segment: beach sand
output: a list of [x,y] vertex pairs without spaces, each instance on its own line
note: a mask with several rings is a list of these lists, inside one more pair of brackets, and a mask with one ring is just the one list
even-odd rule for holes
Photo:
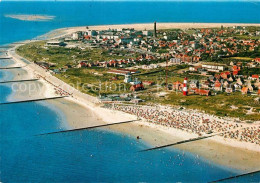
[[[257,170],[259,168],[260,160],[259,156],[260,154],[260,150],[256,149],[252,151],[242,148],[228,145],[223,142],[223,138],[218,137],[210,139],[206,139],[195,142],[175,146],[173,147],[193,153],[215,163],[229,167],[242,170],[249,171]],[[137,117],[117,111],[113,111],[99,107],[97,104],[93,104],[93,97],[86,98],[86,96],[77,92],[75,96],[64,99],[59,99],[46,102],[54,105],[64,112],[70,128],[79,128],[115,122],[133,120]],[[134,122],[127,124],[117,125],[106,127],[106,129],[129,135],[134,137],[139,136],[141,137],[140,141],[150,144],[151,147],[161,145],[172,143],[179,141],[188,139],[197,136],[195,135],[175,129],[152,124],[145,122]],[[37,98],[55,96],[53,86],[42,80],[36,83],[40,83],[38,92],[30,95],[30,97],[39,97]],[[26,68],[27,72],[20,73],[19,77],[33,77],[31,74],[36,71],[44,75],[55,83],[61,82],[54,78],[44,71],[42,71],[33,64],[31,64]],[[15,99],[27,98],[28,96],[25,91],[23,94],[17,92],[10,98]],[[65,33],[59,29],[62,35],[72,32],[81,28],[66,29]],[[19,57],[14,58],[17,62],[21,61]],[[14,55],[10,50],[9,54]],[[124,24],[122,27],[126,27]]]
[[[242,26],[260,26],[260,24],[249,24],[225,23],[169,23],[157,22],[157,30],[162,29],[180,29],[199,28],[220,28],[221,26],[225,27]],[[110,25],[90,26],[88,26],[88,29],[93,30],[105,30],[110,28],[111,29],[133,28],[137,30],[153,30],[154,28],[154,24],[152,23],[145,23],[141,24],[130,24]],[[61,30],[66,34],[70,34],[77,31],[86,31],[86,26],[82,26],[80,27],[71,27],[59,29],[56,31],[61,31]]]
[[[86,26],[70,27],[62,28],[54,30],[46,34],[37,37],[37,39],[57,39],[66,35],[71,34],[78,31],[86,31],[87,29],[86,27],[90,30],[99,30],[116,29],[129,28],[133,28],[137,30],[152,30],[154,29],[154,25],[151,21],[151,23],[133,24],[120,24],[106,25]],[[243,23],[169,23],[157,22],[157,30],[164,29],[179,29],[200,28],[220,28],[221,26],[225,27],[242,26],[260,26],[260,24],[256,24],[248,23],[249,24]]]

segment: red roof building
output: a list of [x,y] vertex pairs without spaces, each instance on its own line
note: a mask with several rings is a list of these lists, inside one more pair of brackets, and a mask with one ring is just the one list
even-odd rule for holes
[[195,93],[201,95],[207,96],[211,95],[211,94],[210,90],[199,89],[195,89]]
[[220,75],[223,79],[227,79],[230,74],[230,72],[228,71],[224,72],[223,71]]
[[259,79],[259,75],[252,75],[252,79]]
[[90,40],[91,38],[91,36],[90,35],[86,35],[85,34],[84,39]]
[[215,85],[214,83],[214,88],[216,91],[220,91],[222,87],[221,88],[222,84],[218,81],[220,80],[216,80]]
[[87,67],[87,63],[85,62],[80,62],[80,66],[83,67]]
[[183,84],[181,82],[177,81],[178,82],[174,82],[172,88],[173,90],[177,90],[181,91],[183,87]]
[[232,71],[240,71],[240,67],[239,67],[235,65],[234,65],[232,69],[234,70]]
[[130,91],[134,91],[132,92],[137,91],[145,89],[144,88],[143,84],[141,83],[139,84],[133,85],[130,87]]
[[233,76],[239,75],[238,74],[239,71],[235,70],[237,71],[233,71]]
[[255,58],[254,61],[260,63],[260,58]]
[[247,94],[248,92],[248,87],[243,87],[241,90],[242,94]]

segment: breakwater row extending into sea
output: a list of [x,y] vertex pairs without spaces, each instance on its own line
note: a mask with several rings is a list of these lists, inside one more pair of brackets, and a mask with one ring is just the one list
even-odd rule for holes
[[[235,153],[225,145],[221,148],[217,145],[208,141],[188,146],[144,153],[136,153],[139,151],[151,147],[155,140],[167,142],[167,138],[155,129],[148,130],[143,126],[130,126],[126,124],[120,127],[114,127],[45,136],[34,136],[43,133],[63,130],[92,124],[103,121],[91,111],[74,102],[63,99],[47,102],[32,102],[0,106],[0,158],[1,182],[84,182],[89,181],[93,182],[102,181],[110,182],[114,181],[133,182],[141,181],[152,182],[180,181],[185,182],[193,181],[202,182],[207,182],[239,174],[248,170],[232,168],[212,159],[213,156],[229,164],[228,154],[237,155],[247,154],[243,150]],[[259,18],[254,4],[229,6],[231,16],[227,16],[225,11],[219,11],[223,5],[219,4],[217,9],[213,12],[214,16],[207,19],[212,13],[212,9],[215,5],[210,5],[208,9],[201,7],[206,5],[193,5],[189,14],[183,15],[183,9],[190,6],[186,4],[167,4],[141,3],[114,3],[108,4],[104,2],[94,3],[61,3],[39,2],[0,2],[0,9],[1,20],[0,45],[33,38],[57,28],[85,25],[95,25],[159,21],[164,22],[216,22],[220,13],[224,19],[218,21],[226,22],[259,23]],[[26,99],[42,94],[46,87],[44,83],[37,81],[40,87],[37,91],[29,96],[27,92],[17,93],[12,92],[10,83],[0,84],[0,101],[4,102],[22,98]],[[0,70],[0,81],[25,78],[31,78],[32,74],[22,68],[14,70]],[[23,21],[4,16],[8,14],[40,14],[54,16],[52,21]],[[14,64],[14,60],[0,60],[0,66],[4,67]],[[209,152],[212,156],[206,156],[204,150],[210,143],[212,148]],[[146,138],[136,140],[136,134],[145,134]],[[244,14],[241,20],[240,11],[250,11],[252,15]],[[259,175],[253,179],[247,178],[241,181],[259,180]],[[196,20],[191,18],[197,13],[201,14]],[[179,15],[173,11],[175,6],[179,9]],[[204,151],[204,157],[198,150]],[[249,154],[245,157],[250,161]],[[203,12],[200,8],[208,10]],[[237,163],[233,161],[229,163]]]
[[[205,159],[203,156],[178,149],[167,149],[163,151],[157,151],[137,155],[136,152],[152,146],[145,141],[135,139],[135,135],[131,135],[131,132],[122,132],[126,129],[131,129],[131,126],[124,126],[120,128],[110,128],[109,131],[100,130],[82,131],[77,133],[73,132],[66,134],[57,134],[53,136],[43,137],[33,137],[38,134],[72,128],[82,116],[78,116],[84,114],[83,118],[85,121],[85,125],[95,121],[95,114],[91,113],[81,106],[60,98],[58,103],[53,101],[47,102],[33,102],[31,103],[8,105],[12,107],[0,107],[7,112],[0,117],[3,119],[2,124],[8,130],[3,133],[2,140],[6,142],[1,151],[2,162],[8,162],[9,166],[3,169],[3,180],[11,177],[14,181],[32,180],[37,181],[39,176],[48,177],[48,180],[52,180],[65,181],[62,176],[69,173],[66,171],[68,166],[74,171],[73,175],[79,176],[79,180],[102,180],[110,177],[110,180],[123,180],[127,177],[130,180],[137,181],[142,180],[147,181],[151,181],[148,175],[152,172],[159,172],[158,181],[180,180],[187,181],[191,179],[201,181],[207,181],[235,175],[241,171],[222,166]],[[17,158],[18,154],[25,160],[21,162],[20,166],[24,168],[24,176],[14,177],[7,173],[12,169],[12,162]],[[30,71],[21,72],[22,68],[10,72],[6,70],[1,72],[5,75],[15,79],[20,72],[19,77],[22,75],[27,78],[31,76]],[[59,168],[61,173],[52,177],[52,170],[45,172],[35,172],[35,174],[29,174],[32,167],[36,170],[40,167],[47,167],[52,166],[53,169]],[[68,109],[81,110],[81,113],[74,114],[74,122],[66,116]],[[151,129],[140,128],[138,133],[142,134],[145,131],[152,134],[157,132],[147,131]],[[187,179],[183,179],[183,172],[189,170],[192,172]],[[8,145],[13,144],[16,150],[10,154]],[[86,165],[82,171],[78,172],[79,166],[85,165],[87,161],[93,162]],[[210,176],[202,179],[201,175],[205,170]],[[102,170],[103,174],[97,173],[98,169],[89,169],[94,166]],[[40,165],[36,160],[40,157],[46,158],[44,162],[40,161]],[[9,90],[5,97],[10,99],[9,95],[17,97],[15,94],[11,94]],[[72,154],[75,157],[67,163],[67,157]],[[130,170],[135,170],[132,175],[134,179],[128,176]],[[76,166],[74,163],[76,157],[80,159]],[[19,97],[33,97],[24,94]],[[83,150],[81,147],[87,147],[88,151]],[[59,164],[55,163],[57,160],[64,163]],[[120,168],[122,171],[118,174],[117,169]],[[70,149],[78,149],[72,153]],[[10,115],[14,110],[16,115]],[[83,176],[87,171],[89,176]],[[19,170],[15,174],[20,175]],[[44,90],[44,83],[41,89]],[[12,123],[7,123],[7,121],[12,121]],[[6,85],[5,88],[11,87]],[[26,149],[22,149],[23,145]]]
[[[177,150],[173,150],[162,152],[155,152],[147,154],[136,154],[137,151],[146,147],[146,144],[130,136],[119,133],[101,130],[93,130],[41,137],[34,137],[35,134],[70,128],[63,123],[67,122],[64,113],[54,106],[46,103],[33,102],[31,103],[24,103],[1,106],[1,181],[5,182],[30,181],[37,182],[40,180],[60,182],[63,181],[83,181],[90,180],[92,181],[105,180],[111,181],[118,180],[124,181],[126,179],[133,181],[151,181],[150,176],[150,172],[161,172],[156,179],[158,181],[183,180],[183,171],[189,169],[192,173],[186,180],[194,179],[201,180],[201,175],[202,171],[196,171],[198,167],[202,168],[209,173],[209,177],[202,179],[206,181],[236,174],[233,171],[217,166],[195,155]],[[2,92],[4,86],[0,86]],[[7,91],[6,95],[11,94]]]

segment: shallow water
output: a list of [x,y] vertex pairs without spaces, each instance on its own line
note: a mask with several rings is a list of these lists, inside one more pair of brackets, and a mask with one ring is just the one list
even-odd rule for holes
[[[192,154],[174,149],[166,149],[162,151],[154,151],[142,153],[137,152],[150,146],[127,135],[104,130],[87,130],[79,132],[41,136],[34,136],[38,134],[68,129],[68,124],[62,112],[54,106],[45,102],[33,102],[27,103],[0,105],[0,123],[1,145],[0,149],[1,163],[0,165],[2,182],[71,182],[96,181],[140,181],[188,181],[201,181],[205,182],[237,174],[238,171],[219,166],[202,158]],[[10,95],[10,88],[1,86],[0,85],[2,102],[6,96]],[[156,177],[150,176],[156,173]]]
[[[217,165],[193,154],[173,149],[167,149],[142,153],[137,152],[150,146],[127,135],[104,130],[90,130],[45,136],[34,136],[42,133],[68,129],[68,124],[63,113],[54,106],[44,102],[33,102],[17,104],[0,105],[0,171],[0,182],[72,182],[101,181],[110,182],[114,181],[129,182],[143,181],[152,182],[174,182],[178,181],[185,182],[191,181],[206,182],[234,175],[241,172]],[[258,12],[259,3],[202,3],[198,4],[177,2],[173,3],[141,3],[136,2],[112,3],[102,2],[72,3],[16,2],[5,2],[0,4],[0,45],[12,42],[33,38],[56,28],[72,26],[131,23],[140,23],[157,21],[162,22],[227,22],[260,23]],[[5,17],[4,14],[40,14],[57,16],[53,21],[32,22],[22,21]],[[8,85],[0,85],[0,102],[5,102],[11,91]],[[6,71],[0,71],[0,80],[12,79],[11,73]],[[10,63],[0,61],[0,66],[6,66]],[[249,13],[240,14],[241,10]],[[255,175],[258,180],[260,175]],[[244,178],[243,181],[251,179]],[[200,11],[201,7],[205,11]]]
[[[29,135],[40,133],[48,128],[48,124],[40,125],[42,130],[35,130],[35,124],[31,128],[29,123],[25,132],[21,135],[17,129],[20,138],[3,140],[2,149],[9,149],[7,153],[1,152],[2,161],[6,166],[2,171],[2,181],[20,181],[39,182],[43,181],[68,182],[99,181],[107,181],[105,182],[118,181],[130,182],[137,181],[153,181],[157,182],[162,181],[201,181],[205,182],[223,177],[227,177],[235,174],[233,171],[216,166],[197,157],[191,154],[174,150],[157,151],[142,153],[138,153],[137,151],[148,147],[144,144],[139,142],[132,138],[118,134],[116,134],[106,131],[101,131],[91,130],[78,133],[57,134],[50,136],[41,136],[33,137]],[[11,131],[15,133],[16,129]]]
[[[115,133],[110,131],[90,130],[45,136],[34,136],[43,133],[68,129],[68,124],[62,112],[54,106],[46,102],[32,102],[27,103],[0,105],[0,124],[1,144],[0,148],[1,164],[0,162],[1,175],[0,180],[3,182],[43,182],[47,181],[62,182],[103,181],[155,181],[186,181],[193,180],[206,182],[212,180],[237,174],[238,171],[225,168],[214,164],[192,154],[173,149],[169,150],[138,153],[138,151],[146,148],[150,145],[135,140],[135,138],[123,134]],[[6,102],[6,99],[12,92],[8,84],[0,84],[0,102]],[[3,71],[5,78],[12,79],[12,72]],[[156,172],[156,177],[150,176]],[[203,175],[207,172],[207,176]]]
[[[120,24],[139,23],[150,23],[155,21],[160,22],[182,22],[217,23],[260,23],[259,8],[260,2],[227,2],[223,1],[219,2],[202,2],[198,3],[194,2],[144,2],[140,1],[120,2],[95,2],[91,1],[87,2],[56,2],[0,2],[0,21],[1,25],[0,34],[0,44],[10,43],[15,41],[22,40],[31,39],[35,37],[57,28],[76,26]],[[56,16],[52,21],[23,21],[6,17],[4,16],[12,14],[37,14],[51,16]]]

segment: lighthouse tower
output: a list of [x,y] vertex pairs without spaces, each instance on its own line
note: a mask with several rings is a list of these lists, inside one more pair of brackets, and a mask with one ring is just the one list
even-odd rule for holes
[[188,92],[187,85],[187,77],[184,78],[183,89],[183,95],[186,96],[187,96]]

